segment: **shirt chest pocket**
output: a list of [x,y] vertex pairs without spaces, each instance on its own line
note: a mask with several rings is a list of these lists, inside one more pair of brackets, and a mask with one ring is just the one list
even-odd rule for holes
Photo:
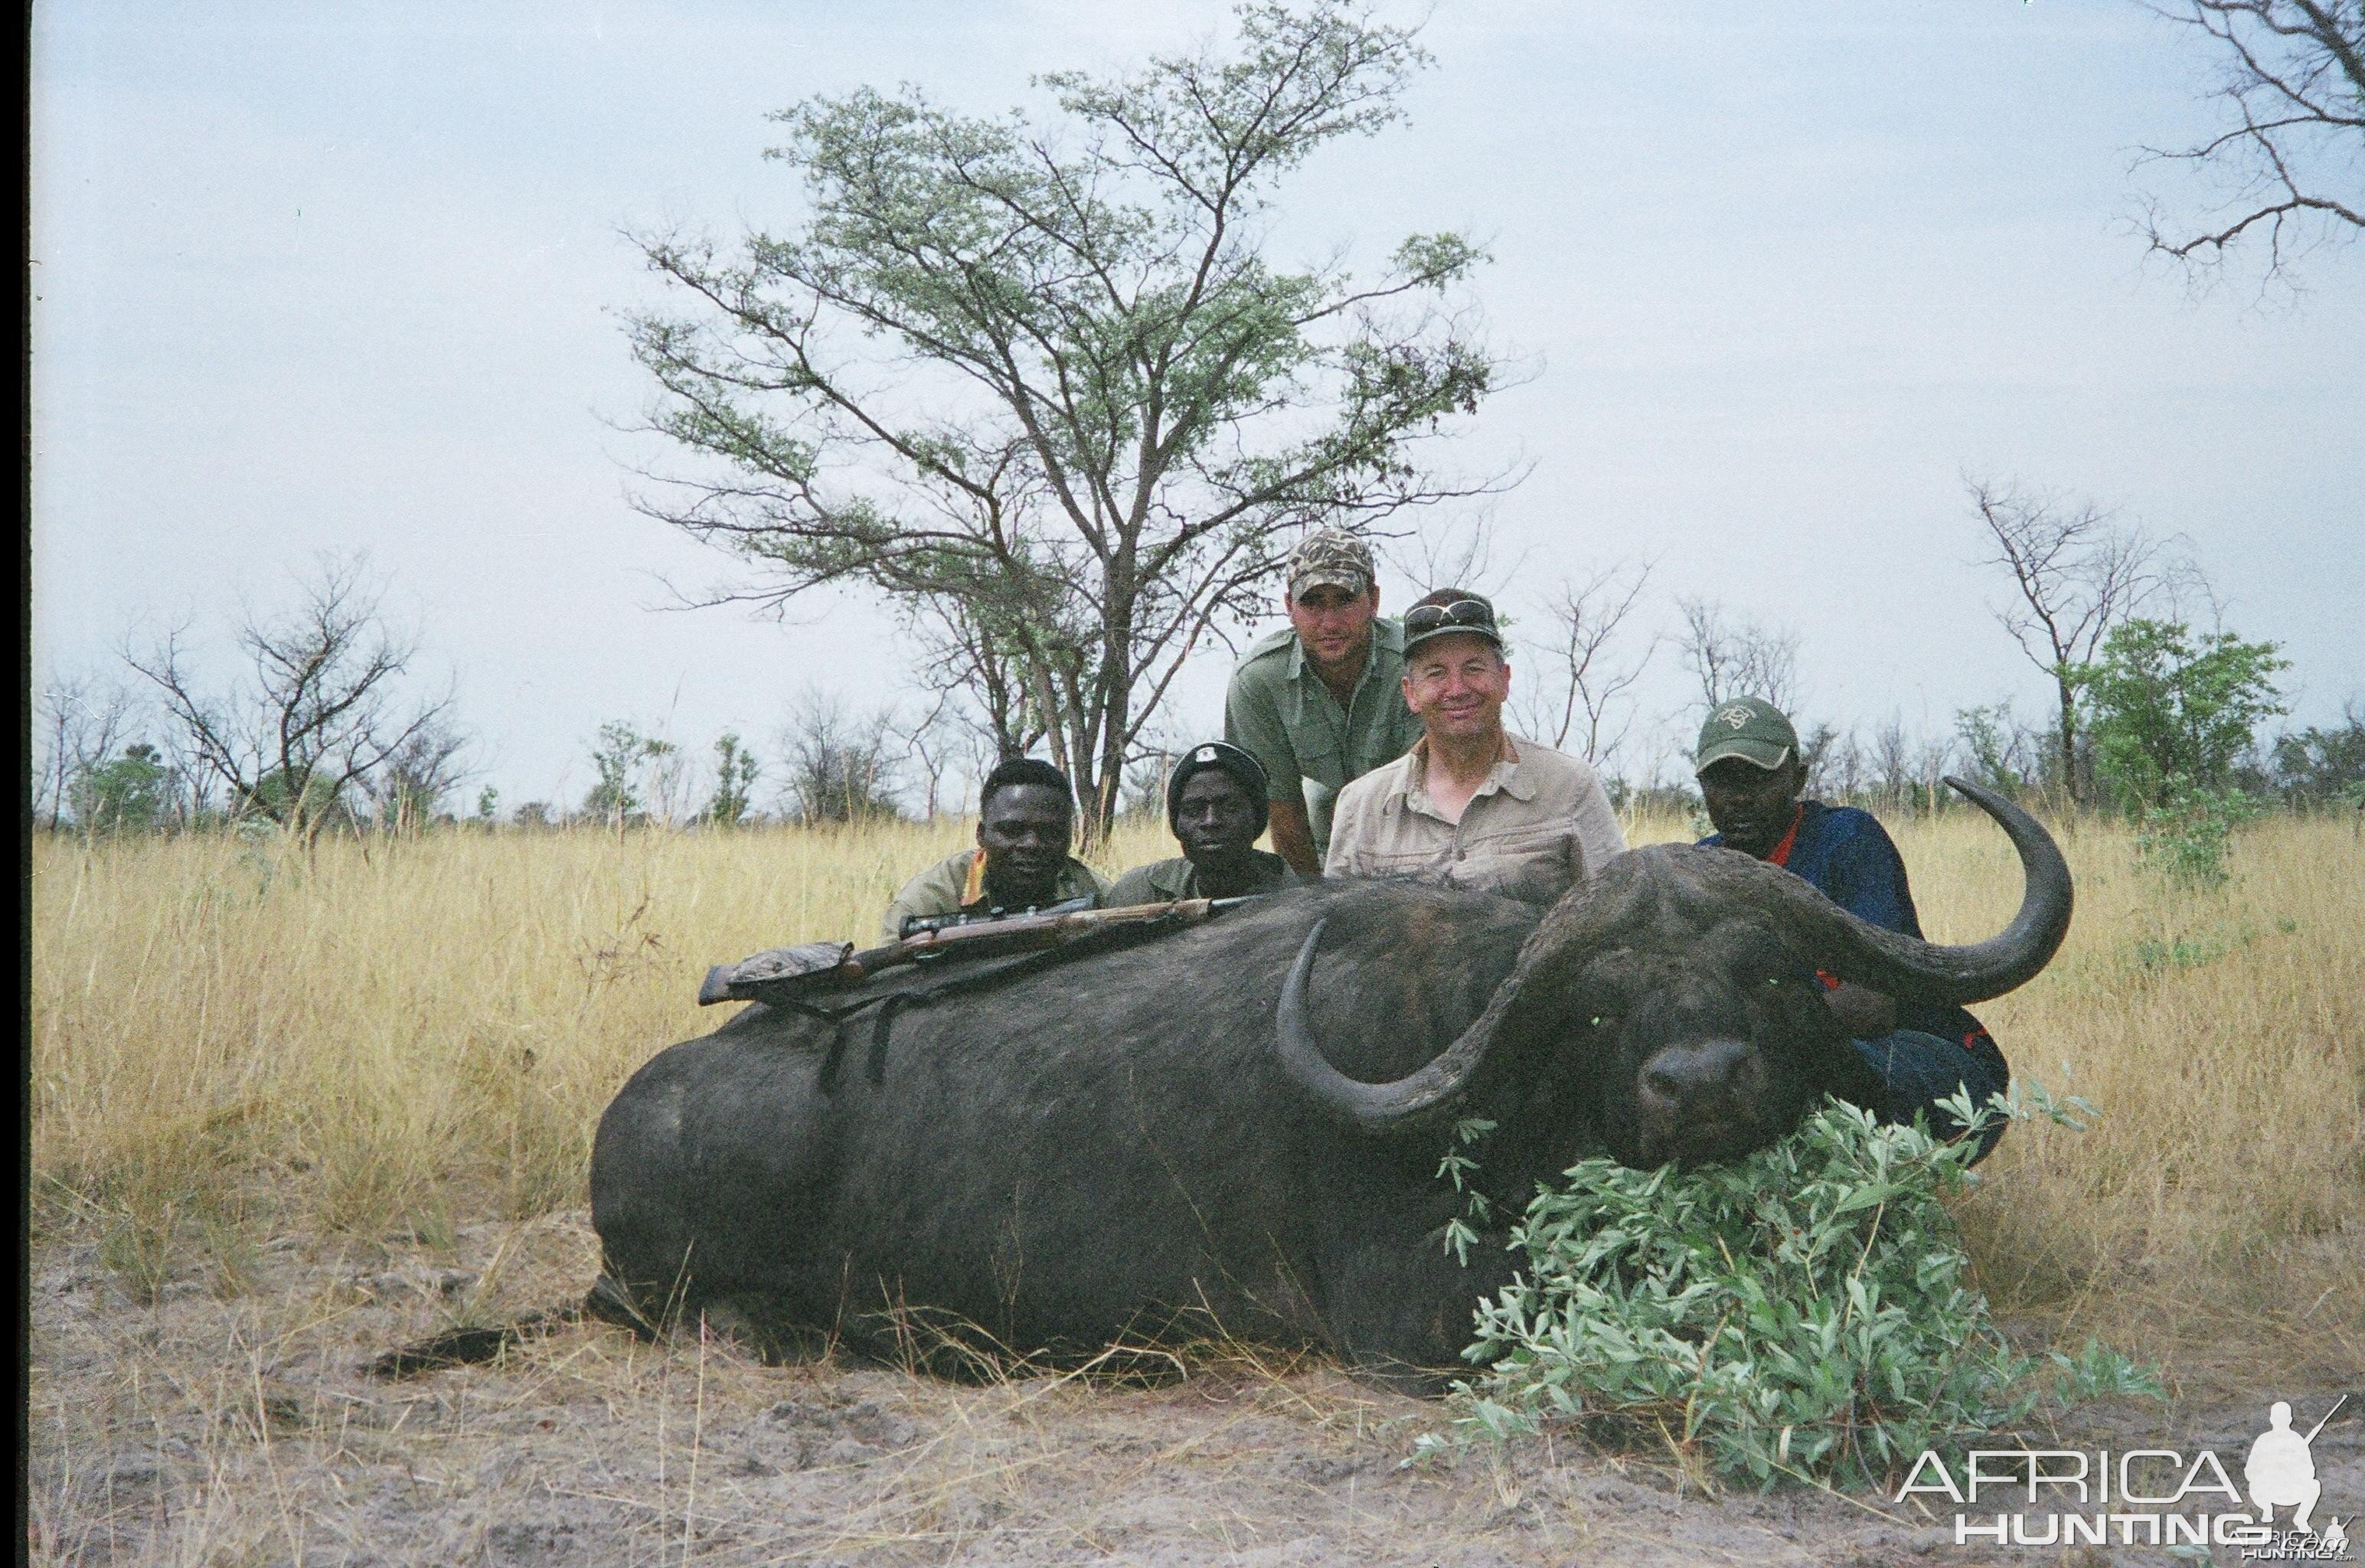
[[1307,782],[1309,798],[1318,793],[1327,801],[1350,781],[1344,772],[1346,760],[1335,736],[1328,733],[1329,725],[1317,718],[1294,730],[1292,738],[1301,774]]
[[1463,858],[1515,861],[1545,857],[1557,857],[1564,854],[1571,834],[1569,823],[1562,822],[1509,825],[1496,831],[1464,832],[1461,849]]

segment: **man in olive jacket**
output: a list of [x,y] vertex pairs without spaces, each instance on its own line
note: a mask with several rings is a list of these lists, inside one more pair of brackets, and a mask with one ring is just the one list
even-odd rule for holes
[[1335,801],[1345,785],[1403,755],[1423,734],[1402,695],[1403,633],[1397,622],[1378,617],[1379,595],[1371,552],[1363,543],[1340,529],[1320,529],[1307,534],[1291,554],[1284,602],[1292,624],[1258,641],[1238,666],[1227,694],[1226,740],[1254,756],[1266,776],[1273,847],[1297,876],[1318,878],[1328,846]]
[[976,849],[964,850],[919,873],[902,888],[882,916],[882,937],[899,941],[906,918],[992,910],[1020,911],[1088,897],[1095,907],[1107,886],[1098,874],[1070,855],[1075,802],[1069,780],[1056,767],[1035,758],[1012,758],[997,766],[981,785]]

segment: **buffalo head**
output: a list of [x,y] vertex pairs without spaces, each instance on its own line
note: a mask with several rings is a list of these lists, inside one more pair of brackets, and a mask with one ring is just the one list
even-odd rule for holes
[[1337,1070],[1316,1044],[1306,1001],[1323,927],[1309,932],[1282,992],[1276,1018],[1277,1052],[1287,1074],[1328,1114],[1377,1136],[1431,1129],[1459,1115],[1490,1085],[1511,1080],[1567,1087],[1562,1103],[1583,1109],[1597,1139],[1621,1162],[1639,1168],[1733,1159],[1778,1139],[1827,1092],[1869,1104],[1879,1085],[1801,968],[1819,969],[1907,1001],[1956,1005],[1994,997],[2026,982],[2051,958],[2066,934],[2073,906],[2070,876],[2052,839],[2032,817],[1987,790],[1947,779],[2001,825],[2018,851],[2025,878],[2023,905],[2004,932],[1965,947],[1932,944],[1866,924],[1836,906],[1799,878],[1730,849],[1659,845],[1621,855],[1547,913],[1481,1014],[1440,1056],[1390,1083],[1362,1082]]

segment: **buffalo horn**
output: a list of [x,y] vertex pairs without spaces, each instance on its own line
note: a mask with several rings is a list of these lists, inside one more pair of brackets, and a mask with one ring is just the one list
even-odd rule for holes
[[1520,971],[1516,969],[1496,990],[1487,1007],[1443,1053],[1404,1078],[1383,1083],[1363,1082],[1339,1071],[1326,1058],[1313,1037],[1306,998],[1327,916],[1315,924],[1283,984],[1276,1014],[1277,1055],[1288,1076],[1325,1112],[1373,1136],[1405,1133],[1436,1125],[1452,1113],[1485,1058],[1501,1020],[1519,991]]
[[1749,863],[1731,868],[1746,875],[1748,900],[1776,915],[1797,947],[1844,979],[1905,999],[1928,1003],[1958,1005],[1998,996],[2026,982],[2046,967],[2066,935],[2072,913],[2073,891],[2069,871],[2051,836],[2030,814],[1991,791],[1950,776],[1945,781],[1996,821],[2012,841],[2022,863],[2024,889],[2020,909],[2005,930],[1983,942],[1963,946],[1935,944],[1871,924],[1832,903],[1801,879]]

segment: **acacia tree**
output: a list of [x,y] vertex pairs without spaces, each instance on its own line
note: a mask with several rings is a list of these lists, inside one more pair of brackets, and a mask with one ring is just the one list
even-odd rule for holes
[[1410,34],[1326,3],[1300,12],[1267,3],[1240,8],[1234,50],[1159,58],[1121,80],[1065,72],[1041,77],[1059,118],[965,117],[910,89],[811,99],[777,116],[789,140],[770,154],[803,177],[811,213],[792,235],[749,234],[734,254],[676,235],[642,237],[644,257],[683,305],[633,319],[632,345],[662,390],[654,425],[699,460],[639,498],[649,514],[738,554],[757,574],[716,596],[778,606],[822,585],[858,585],[932,613],[953,633],[946,646],[999,672],[1005,744],[1037,734],[1079,786],[1088,842],[1110,822],[1127,757],[1188,655],[1248,620],[1296,532],[1320,521],[1371,528],[1405,507],[1485,490],[1508,476],[1459,481],[1431,474],[1419,450],[1452,417],[1474,412],[1497,367],[1442,296],[1484,258],[1452,232],[1405,239],[1383,275],[1359,282],[1338,259],[1290,271],[1265,256],[1278,185],[1320,147],[1394,122],[1407,78],[1427,61]]
[[2142,227],[2152,250],[2192,268],[2214,267],[2243,242],[2263,240],[2269,280],[2283,276],[2286,263],[2310,244],[2355,238],[2365,230],[2365,0],[2175,0],[2154,10],[2211,39],[2220,77],[2215,95],[2226,110],[2225,129],[2197,143],[2174,150],[2146,149],[2141,162],[2183,167],[2217,193],[2205,217],[2178,219],[2157,196],[2147,206]]
[[2090,502],[2079,503],[1968,476],[1965,482],[1994,550],[1980,564],[2004,567],[2012,577],[2015,598],[1992,612],[2031,661],[2055,681],[2058,706],[2055,741],[2059,786],[2071,801],[2085,801],[2091,792],[2080,759],[2078,695],[2080,670],[2093,662],[2107,635],[2156,595],[2191,573],[2166,562],[2166,544]]

